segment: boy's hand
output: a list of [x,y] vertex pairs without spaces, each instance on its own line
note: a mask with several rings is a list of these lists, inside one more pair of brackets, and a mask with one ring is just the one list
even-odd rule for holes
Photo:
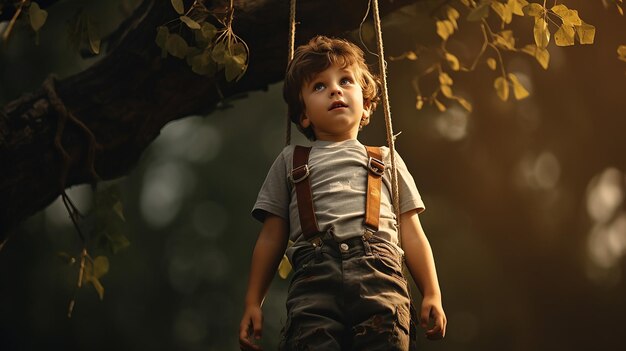
[[253,343],[252,339],[259,340],[262,335],[262,324],[263,318],[260,306],[246,306],[240,325],[239,342],[241,350],[263,350],[260,346]]
[[[437,340],[442,339],[445,335],[447,320],[442,305],[440,296],[425,296],[422,302],[420,320],[420,324],[422,328],[426,329],[426,337],[431,340]],[[429,328],[432,322],[432,328]]]

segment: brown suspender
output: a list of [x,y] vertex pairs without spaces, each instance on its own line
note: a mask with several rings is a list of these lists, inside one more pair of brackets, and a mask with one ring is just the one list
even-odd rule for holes
[[[296,145],[294,150],[292,170],[290,176],[291,181],[295,184],[300,221],[304,239],[309,240],[321,232],[317,224],[312,198],[308,162],[311,147],[307,147]],[[368,157],[368,161],[367,165],[368,171],[366,206],[364,223],[366,230],[372,233],[378,232],[380,212],[380,200],[382,185],[382,176],[385,170],[385,165],[382,159],[382,153],[380,147],[374,147],[366,146]]]

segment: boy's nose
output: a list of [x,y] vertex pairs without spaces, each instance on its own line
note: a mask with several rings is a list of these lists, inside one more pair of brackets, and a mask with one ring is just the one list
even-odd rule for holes
[[331,97],[337,95],[341,96],[343,94],[341,90],[338,86],[335,86],[330,89],[330,93]]

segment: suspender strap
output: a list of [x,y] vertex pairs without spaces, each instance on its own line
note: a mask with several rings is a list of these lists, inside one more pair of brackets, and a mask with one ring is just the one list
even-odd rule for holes
[[296,144],[294,151],[292,171],[290,177],[296,188],[297,201],[301,227],[302,229],[304,238],[308,240],[320,232],[317,223],[313,205],[310,181],[308,162],[311,147],[304,147]]
[[366,204],[366,210],[364,223],[366,230],[372,233],[377,232],[379,227],[380,208],[382,181],[382,176],[385,170],[385,165],[382,159],[382,153],[379,147],[366,146],[367,152],[369,157],[367,166],[368,168],[367,191]]

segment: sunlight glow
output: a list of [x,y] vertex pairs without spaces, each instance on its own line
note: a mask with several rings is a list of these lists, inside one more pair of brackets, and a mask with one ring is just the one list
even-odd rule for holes
[[535,156],[528,155],[523,158],[519,165],[519,170],[523,183],[532,188],[543,190],[549,190],[556,187],[560,178],[561,170],[560,163],[557,158],[552,152],[545,151],[535,157]]
[[[72,221],[63,203],[61,196],[58,196],[56,200],[52,203],[44,210],[46,226],[54,226],[58,227],[65,226],[72,226]],[[84,215],[91,209],[93,200],[93,192],[90,185],[86,184],[83,184],[66,189],[66,193],[80,212]]]
[[443,113],[439,115],[435,121],[435,129],[445,138],[452,141],[457,141],[467,137],[468,115],[467,111],[457,106],[452,106]]

